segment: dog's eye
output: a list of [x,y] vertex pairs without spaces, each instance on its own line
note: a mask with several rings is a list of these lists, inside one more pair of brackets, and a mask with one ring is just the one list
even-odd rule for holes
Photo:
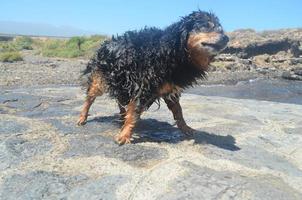
[[209,32],[209,29],[206,27],[202,27],[198,29],[200,30],[198,31],[205,32]]
[[210,22],[208,24],[209,28],[214,28],[215,27],[214,23]]
[[206,23],[199,23],[197,24],[196,24],[193,26],[193,30],[197,31],[201,31],[204,32],[208,30],[208,24]]
[[217,26],[219,27],[216,27],[216,29],[218,32],[222,32],[223,30],[221,26]]

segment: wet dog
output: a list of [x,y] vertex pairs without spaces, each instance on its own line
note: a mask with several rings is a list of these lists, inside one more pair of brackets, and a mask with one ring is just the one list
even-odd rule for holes
[[182,110],[179,101],[182,90],[193,85],[198,79],[202,79],[206,77],[206,72],[210,63],[216,55],[226,47],[229,39],[224,33],[223,29],[217,17],[211,13],[200,11],[195,11],[173,24],[164,29],[148,28],[138,31],[129,31],[120,36],[113,37],[109,40],[104,42],[98,50],[94,58],[92,58],[83,74],[89,77],[87,85],[87,96],[77,125],[82,125],[86,123],[89,109],[96,97],[108,92],[110,97],[116,100],[120,109],[120,113],[124,120],[121,131],[115,138],[119,144],[130,143],[133,129],[139,116],[155,102],[162,98],[172,112],[174,118],[179,129],[185,134],[191,134],[195,131],[187,125],[183,117]]

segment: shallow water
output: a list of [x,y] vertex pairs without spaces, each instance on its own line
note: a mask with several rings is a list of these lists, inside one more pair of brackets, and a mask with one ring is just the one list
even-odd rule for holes
[[184,92],[188,93],[209,96],[217,96],[233,98],[240,99],[251,99],[278,102],[296,104],[302,104],[302,81],[292,81],[277,79],[255,79],[257,80],[252,80],[240,82],[235,85],[215,85],[197,86],[193,88],[189,89]]

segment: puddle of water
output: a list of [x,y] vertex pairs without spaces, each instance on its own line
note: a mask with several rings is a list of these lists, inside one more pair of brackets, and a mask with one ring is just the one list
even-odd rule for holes
[[257,80],[252,80],[240,82],[235,85],[222,85],[198,86],[189,89],[184,92],[188,93],[209,96],[216,96],[232,98],[241,99],[251,99],[278,102],[296,104],[302,104],[302,81],[291,81],[276,79],[255,79]]

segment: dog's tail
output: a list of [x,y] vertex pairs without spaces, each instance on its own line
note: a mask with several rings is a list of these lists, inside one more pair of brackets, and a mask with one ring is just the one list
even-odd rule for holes
[[89,87],[92,81],[92,75],[94,71],[95,71],[97,66],[96,67],[96,62],[95,58],[92,58],[87,64],[85,69],[81,71],[81,73],[79,77],[79,79],[82,90],[87,90]]
[[108,44],[108,40],[105,40],[101,45],[100,43],[100,47],[93,56],[87,64],[86,69],[82,71],[82,76],[88,75],[94,73],[92,72],[96,71],[100,70],[100,68],[102,61],[107,55],[107,49],[106,44]]
[[85,69],[82,71],[81,76],[84,76],[89,74],[93,71],[96,66],[96,63],[94,58],[92,58],[87,64]]

